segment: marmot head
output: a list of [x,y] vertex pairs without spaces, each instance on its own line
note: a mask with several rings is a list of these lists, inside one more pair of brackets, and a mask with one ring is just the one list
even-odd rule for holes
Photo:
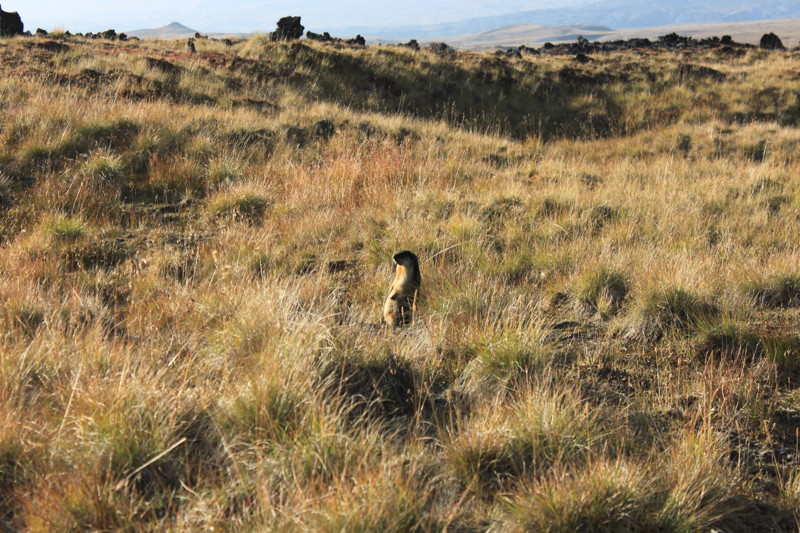
[[393,258],[394,263],[401,266],[408,267],[418,268],[418,258],[412,251],[404,250],[393,255],[392,260]]

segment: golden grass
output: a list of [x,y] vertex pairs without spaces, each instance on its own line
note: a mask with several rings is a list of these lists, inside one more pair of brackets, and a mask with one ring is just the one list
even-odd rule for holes
[[[706,531],[792,530],[797,527],[797,413],[800,206],[797,54],[754,52],[725,59],[712,52],[652,55],[610,54],[582,67],[557,57],[514,60],[464,52],[449,60],[408,49],[269,42],[257,37],[230,47],[209,40],[197,54],[184,54],[183,42],[122,43],[109,52],[98,42],[66,38],[70,50],[55,54],[30,47],[33,39],[2,40],[0,200],[0,529],[40,531],[124,530],[517,531],[631,530]],[[414,325],[396,332],[380,327],[381,305],[393,274],[391,254],[411,248],[421,259],[423,289]],[[685,62],[718,69],[726,79],[711,81],[678,74]],[[335,125],[331,136],[316,125],[323,119]]]

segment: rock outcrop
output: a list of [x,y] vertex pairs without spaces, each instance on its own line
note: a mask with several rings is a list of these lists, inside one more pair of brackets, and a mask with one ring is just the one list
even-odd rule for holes
[[645,38],[634,38],[626,40],[606,41],[590,41],[579,36],[577,42],[554,44],[548,42],[538,49],[523,46],[498,51],[496,55],[505,55],[509,57],[519,57],[523,55],[535,55],[539,54],[554,55],[570,55],[576,58],[581,55],[587,56],[592,53],[632,50],[698,50],[702,49],[717,50],[723,53],[733,54],[754,47],[754,45],[734,42],[730,36],[704,38],[699,40],[691,37],[671,33],[660,37],[655,42]]
[[344,39],[333,37],[327,31],[320,34],[310,31],[306,32],[306,39],[321,42],[345,44],[357,46],[365,46],[366,42],[364,36],[358,35],[352,39]]
[[0,35],[5,36],[24,35],[24,26],[20,16],[17,12],[4,12],[0,6]]
[[772,33],[768,33],[763,35],[760,41],[759,47],[763,49],[772,50],[784,50],[786,49],[781,40],[776,34]]
[[299,39],[303,34],[305,28],[301,23],[301,17],[297,16],[282,17],[277,23],[277,27],[275,32],[270,33],[270,39],[273,41],[286,41]]

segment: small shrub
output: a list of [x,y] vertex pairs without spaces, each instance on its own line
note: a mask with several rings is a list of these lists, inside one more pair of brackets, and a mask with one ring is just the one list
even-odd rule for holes
[[124,166],[119,156],[111,156],[101,153],[90,156],[80,168],[80,172],[87,177],[96,180],[108,182],[113,182],[119,180],[124,174]]
[[44,228],[49,235],[58,241],[75,241],[86,235],[86,225],[81,219],[62,216],[55,216],[45,221]]
[[207,207],[207,211],[215,217],[242,220],[251,223],[257,223],[263,218],[270,204],[269,200],[265,197],[256,193],[248,192],[237,193],[233,192],[219,196],[211,201]]
[[219,184],[227,182],[233,182],[242,178],[243,174],[242,165],[229,159],[217,159],[211,163],[208,169],[208,175],[209,179],[212,184]]
[[692,146],[692,139],[690,135],[686,134],[679,134],[677,140],[677,149],[684,157],[688,156],[691,150]]

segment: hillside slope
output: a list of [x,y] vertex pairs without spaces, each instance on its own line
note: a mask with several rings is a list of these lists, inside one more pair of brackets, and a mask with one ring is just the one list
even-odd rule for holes
[[[733,48],[596,54],[592,62],[545,55],[510,58],[487,54],[295,42],[275,44],[260,36],[230,45],[202,39],[190,55],[183,40],[128,42],[73,39],[0,39],[0,498],[0,531],[796,531],[800,522],[800,398],[795,387],[800,376],[800,55]],[[423,283],[409,328],[382,327],[382,303],[394,275],[393,254],[406,248],[419,255]]]

